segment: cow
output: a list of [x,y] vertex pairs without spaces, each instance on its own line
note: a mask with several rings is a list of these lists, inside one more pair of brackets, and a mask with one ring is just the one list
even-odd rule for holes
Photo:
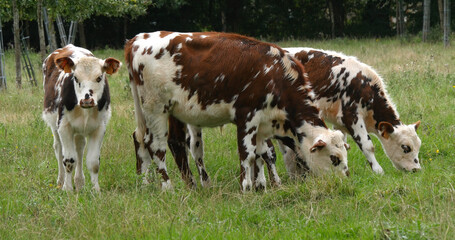
[[58,175],[57,184],[64,190],[73,191],[72,172],[75,167],[74,183],[77,191],[83,187],[85,180],[82,167],[84,149],[87,141],[87,149],[86,164],[91,176],[91,180],[94,190],[99,191],[98,174],[100,165],[100,151],[107,124],[111,115],[109,87],[106,74],[110,75],[116,73],[121,65],[119,60],[112,58],[108,58],[104,60],[95,57],[90,51],[70,44],[53,52],[45,59],[43,64],[44,86],[44,108],[42,117],[52,130],[54,142],[53,146],[58,163]]
[[[307,73],[315,94],[315,102],[320,111],[320,116],[325,120],[333,124],[336,129],[342,130],[345,134],[345,141],[348,133],[352,137],[365,156],[373,171],[379,174],[383,174],[383,170],[377,161],[374,154],[374,147],[369,133],[376,135],[382,144],[386,154],[393,164],[395,168],[406,171],[419,171],[421,167],[418,156],[421,145],[421,141],[416,132],[421,121],[409,125],[403,124],[395,107],[386,90],[386,86],[383,80],[375,70],[351,56],[346,56],[340,53],[309,48],[284,48],[303,64]],[[301,172],[294,160],[295,152],[285,150],[284,160],[289,171],[293,174]],[[284,145],[279,147],[285,149]]]
[[[250,166],[254,162],[259,171],[257,179],[254,183],[255,189],[265,189],[265,179],[262,156],[268,151],[266,140],[272,137],[280,138],[310,165],[324,169],[330,169],[344,175],[348,172],[347,161],[347,151],[340,131],[329,130],[319,115],[318,109],[312,104],[313,93],[305,77],[303,66],[288,54],[276,45],[262,42],[255,39],[235,34],[210,32],[202,33],[184,33],[160,31],[149,33],[140,33],[125,44],[125,59],[129,73],[130,82],[134,103],[137,127],[133,135],[138,165],[138,169],[143,169],[147,173],[152,157],[157,166],[156,170],[162,176],[161,189],[168,189],[172,187],[167,171],[165,160],[166,143],[168,138],[168,121],[171,116],[182,126],[188,124],[198,127],[214,127],[233,122],[237,127],[237,142],[240,161],[240,183],[242,192],[253,189]],[[180,168],[182,175],[188,174],[185,169]]]

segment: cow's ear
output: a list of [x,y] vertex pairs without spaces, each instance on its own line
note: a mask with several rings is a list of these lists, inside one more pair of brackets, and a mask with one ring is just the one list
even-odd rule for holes
[[55,64],[66,73],[71,73],[74,66],[75,65],[73,61],[70,57],[63,57],[55,59]]
[[327,145],[323,140],[319,140],[310,148],[310,152],[312,153],[316,152],[316,151],[321,149]]
[[417,131],[418,127],[419,128],[421,121],[420,120],[418,121],[417,122],[413,124],[416,131]]
[[392,124],[388,122],[380,122],[378,126],[378,129],[382,137],[385,137],[383,138],[387,139],[391,136],[389,135],[394,132],[394,128]]
[[121,62],[118,60],[114,58],[106,58],[104,62],[103,69],[106,73],[111,75],[112,74],[116,73],[121,66]]

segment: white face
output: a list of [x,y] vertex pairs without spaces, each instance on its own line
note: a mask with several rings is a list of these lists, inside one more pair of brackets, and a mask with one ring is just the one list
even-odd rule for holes
[[343,135],[341,131],[334,131],[329,129],[325,129],[325,131],[320,134],[314,139],[313,143],[309,145],[304,143],[304,148],[309,150],[309,153],[305,154],[307,156],[304,156],[309,166],[310,171],[316,175],[320,175],[329,172],[334,172],[343,176],[349,176],[349,173],[347,159],[347,153],[346,144],[343,139]]
[[103,67],[104,61],[93,57],[83,57],[75,64],[73,73],[74,73],[73,78],[76,96],[77,98],[77,104],[84,108],[89,108],[97,106],[99,100],[102,96],[104,90],[105,82],[105,72],[103,72]]
[[411,171],[417,171],[421,169],[420,162],[418,156],[421,145],[421,141],[416,132],[416,127],[415,123],[410,125],[401,125],[394,127],[394,131],[388,135],[388,138],[380,137],[381,141],[383,145],[385,151],[387,155],[391,160],[393,164],[396,168],[400,170]]

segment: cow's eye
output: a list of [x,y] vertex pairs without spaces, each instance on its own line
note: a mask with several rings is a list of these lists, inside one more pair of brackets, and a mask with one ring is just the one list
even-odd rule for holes
[[404,153],[408,153],[411,152],[411,147],[407,145],[401,145],[402,150],[403,148]]
[[76,83],[80,83],[79,82],[77,78],[77,77],[74,76],[73,78]]
[[103,77],[99,76],[96,81],[99,82],[103,79],[101,78]]

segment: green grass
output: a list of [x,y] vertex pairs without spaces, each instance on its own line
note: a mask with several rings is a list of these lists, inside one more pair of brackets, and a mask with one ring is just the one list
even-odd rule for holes
[[[40,60],[36,54],[31,55],[38,78],[38,88],[24,81],[21,91],[15,88],[13,51],[6,52],[6,65],[8,81],[8,90],[0,92],[0,239],[133,239],[137,238],[154,239],[268,239],[272,238],[303,239],[455,239],[455,152],[454,147],[455,127],[454,123],[455,89],[455,57],[452,49],[445,49],[439,45],[416,43],[405,44],[393,39],[366,39],[360,40],[308,41],[279,42],[283,46],[308,46],[339,51],[349,55],[354,55],[377,70],[385,80],[403,121],[409,124],[421,119],[422,124],[418,131],[422,144],[420,154],[423,170],[413,175],[395,170],[383,152],[379,143],[375,138],[376,156],[386,173],[382,176],[373,175],[358,147],[349,139],[352,148],[348,155],[351,178],[342,179],[332,176],[295,181],[288,178],[280,155],[277,165],[284,184],[281,188],[270,188],[265,192],[241,193],[238,181],[239,163],[237,152],[234,126],[204,130],[206,166],[213,182],[211,188],[190,190],[183,183],[172,156],[168,154],[168,167],[174,187],[173,191],[161,193],[157,178],[151,185],[142,186],[140,176],[135,175],[135,158],[131,134],[135,128],[132,97],[129,91],[126,68],[122,67],[118,74],[109,78],[111,89],[113,114],[104,140],[101,158],[100,183],[103,192],[99,195],[90,191],[89,173],[85,170],[86,188],[78,193],[67,193],[56,188],[57,166],[52,147],[52,133],[41,118],[43,92]],[[122,50],[100,50],[94,52],[96,56],[104,58],[111,56],[123,61]],[[197,173],[194,163],[190,161],[193,173]]]

